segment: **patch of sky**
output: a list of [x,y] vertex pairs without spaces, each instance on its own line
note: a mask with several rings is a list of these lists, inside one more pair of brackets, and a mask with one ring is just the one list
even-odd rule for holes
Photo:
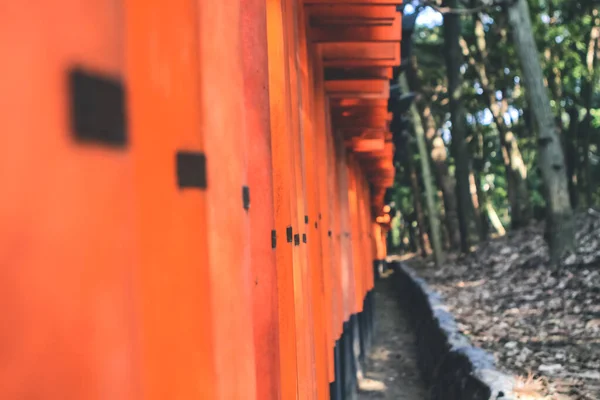
[[540,16],[541,21],[546,24],[550,23],[551,18],[550,17],[547,13],[542,13]]
[[[416,20],[416,24],[420,26],[425,26],[431,28],[437,26],[442,25],[443,21],[442,14],[427,6],[426,8],[420,11],[419,15]],[[416,6],[418,5],[418,1],[412,1],[405,5],[404,9],[404,13],[407,15],[413,14],[416,10]]]

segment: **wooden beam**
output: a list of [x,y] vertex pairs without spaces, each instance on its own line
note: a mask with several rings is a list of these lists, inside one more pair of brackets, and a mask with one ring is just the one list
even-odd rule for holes
[[364,80],[354,80],[326,81],[324,87],[325,85],[326,94],[331,98],[342,98],[346,97],[363,98],[376,98],[387,99],[389,96],[389,81],[380,79],[366,79]]
[[359,24],[376,26],[385,25],[392,25],[394,18],[399,13],[393,5],[354,4],[353,4],[319,4],[313,5],[306,8],[310,26],[322,26],[334,24],[337,25],[355,25]]
[[[366,116],[350,117],[346,117],[332,118],[333,123],[336,128],[359,128],[378,129],[382,131],[386,130],[388,127],[388,122],[383,118],[379,117],[376,115],[364,115]],[[384,140],[383,136],[381,140]]]
[[387,98],[380,99],[376,99],[354,98],[349,97],[347,98],[334,98],[329,100],[329,103],[332,109],[337,108],[367,107],[374,107],[383,106],[387,107],[388,102]]
[[387,106],[383,105],[371,106],[366,105],[364,106],[336,107],[331,109],[331,115],[333,119],[337,119],[343,117],[351,118],[356,117],[376,116],[386,121],[388,116]]
[[376,138],[372,139],[365,139],[358,137],[356,137],[351,139],[351,146],[352,150],[356,153],[365,152],[369,152],[381,150],[383,149],[385,144],[384,140]]
[[348,67],[377,66],[392,67],[400,65],[400,42],[330,42],[317,44],[322,49],[323,59],[323,63],[325,67]]
[[326,4],[333,4],[337,5],[342,4],[351,5],[349,4],[368,5],[399,5],[403,4],[403,0],[304,0],[304,4],[308,5],[319,4],[321,5]]
[[[402,18],[400,13],[396,12],[394,7],[390,7],[395,10],[390,19],[390,16],[380,17],[370,17],[359,12],[355,15],[342,14],[336,15],[314,15],[309,18],[310,34],[310,40],[317,43],[326,42],[351,42],[355,41],[380,42],[400,41],[402,33]],[[353,6],[357,9],[362,9],[363,12],[370,9],[387,8],[387,6],[369,7]],[[344,6],[336,8],[348,8],[351,6]],[[330,10],[334,7],[326,7]]]
[[385,137],[386,131],[382,129],[372,128],[340,128],[342,129],[337,129],[345,139],[348,140],[354,137],[363,137],[368,138],[372,137],[383,138]]
[[386,79],[391,80],[393,77],[393,67],[358,67],[356,68],[326,68],[324,72],[325,80],[333,80],[356,79]]

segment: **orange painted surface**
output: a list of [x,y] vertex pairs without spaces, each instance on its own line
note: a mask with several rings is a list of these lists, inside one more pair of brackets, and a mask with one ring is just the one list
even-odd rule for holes
[[323,84],[323,69],[319,62],[320,58],[317,53],[313,60],[313,81],[314,95],[313,109],[315,120],[315,159],[319,199],[318,200],[318,214],[314,223],[319,237],[323,282],[323,295],[325,342],[326,346],[328,378],[329,382],[333,382],[335,378],[335,370],[333,352],[335,341],[334,334],[336,321],[336,316],[334,312],[333,273],[332,250],[331,239],[327,233],[331,228],[331,217],[330,204],[331,200],[329,196],[328,181],[329,168],[328,161],[327,135],[329,134],[325,110],[328,105],[325,95]]
[[400,42],[357,42],[342,42],[320,43],[319,45],[323,52],[323,59],[326,67],[360,67],[371,66],[390,67],[399,65],[400,61]]
[[133,162],[128,148],[121,149],[77,142],[70,126],[69,70],[75,66],[116,79],[124,80],[123,7],[119,2],[82,2],[74,0],[59,0],[26,6],[20,2],[3,2],[0,13],[0,48],[2,55],[0,90],[0,124],[3,153],[0,159],[0,221],[0,300],[2,332],[0,342],[0,399],[130,399],[138,397],[136,352],[133,272],[137,262],[133,194]]
[[[20,40],[0,44],[5,56],[0,71],[12,78],[1,82],[4,152],[0,162],[2,186],[7,194],[0,199],[0,262],[8,267],[0,271],[0,305],[4,305],[4,349],[0,354],[0,399],[29,398],[70,399],[327,399],[334,376],[333,347],[350,315],[361,311],[366,293],[373,287],[372,258],[385,258],[388,222],[373,223],[374,216],[388,217],[383,208],[385,189],[394,182],[393,145],[389,142],[387,100],[391,70],[399,63],[400,18],[393,0],[366,0],[348,5],[346,0],[176,0],[166,3],[155,0],[115,0],[96,5],[60,0],[49,6],[26,7],[16,1],[1,8],[0,33]],[[76,141],[69,125],[68,70],[75,65],[121,81],[126,91],[129,142],[124,149]],[[206,156],[207,188],[178,188],[176,154],[182,150]],[[243,189],[248,187],[250,206],[244,206]]]
[[339,200],[337,203],[340,209],[340,238],[342,255],[341,260],[341,277],[343,294],[344,314],[344,321],[347,321],[354,312],[355,296],[354,268],[353,261],[353,253],[351,241],[351,220],[349,200],[349,180],[347,166],[347,158],[345,146],[341,138],[336,138],[336,161],[337,163]]
[[[387,99],[389,96],[389,80],[385,79],[356,79],[350,80],[346,79],[342,80],[330,80],[325,82],[325,88],[328,95],[332,98],[346,98],[377,99]],[[336,122],[340,123],[339,118]]]
[[313,224],[318,220],[319,211],[319,189],[317,171],[317,152],[316,137],[317,133],[316,118],[313,107],[314,95],[313,89],[314,85],[313,71],[309,64],[307,44],[305,39],[306,33],[304,22],[304,15],[300,6],[299,11],[298,35],[299,39],[299,76],[301,83],[301,93],[302,105],[301,109],[302,131],[302,152],[304,163],[304,175],[306,202],[306,211],[304,223],[304,229],[306,233],[306,247],[308,251],[310,286],[310,302],[312,318],[312,329],[311,334],[314,339],[314,371],[316,387],[316,399],[329,399],[329,384],[327,338],[325,329],[326,319],[324,304],[325,300],[323,269],[321,254],[321,237],[317,233]]
[[371,241],[371,227],[370,202],[370,195],[367,179],[362,175],[361,186],[362,195],[359,201],[360,205],[360,213],[361,233],[362,237],[361,248],[363,251],[363,259],[365,290],[366,292],[374,288],[374,278],[372,265],[374,258]]
[[[255,355],[257,383],[257,399],[277,399],[281,397],[278,298],[275,251],[272,247],[272,231],[275,227],[275,217],[273,205],[273,181],[271,147],[271,134],[269,104],[269,78],[268,69],[257,67],[268,64],[266,9],[265,0],[242,0],[243,13],[241,23],[244,81],[245,128],[248,136],[247,150],[248,158],[248,183],[251,195],[250,215],[250,229],[251,261],[253,277],[253,316]],[[279,246],[286,245],[280,234]]]
[[401,16],[394,5],[369,5],[363,4],[312,5],[309,7],[312,37],[315,42],[329,42],[368,41],[374,42],[381,41],[399,41],[401,34]]
[[194,3],[188,0],[176,0],[166,5],[159,1],[128,0],[126,13],[129,93],[133,151],[136,162],[137,211],[141,249],[140,256],[141,265],[137,272],[139,284],[139,340],[142,345],[142,391],[146,399],[185,398],[217,398],[216,356],[213,335],[213,318],[207,243],[207,192],[200,189],[182,189],[177,188],[175,154],[181,150],[205,152],[202,130],[198,129],[201,119],[198,100],[199,96],[197,24]]
[[247,173],[247,139],[245,132],[242,61],[240,19],[243,10],[239,0],[224,2],[209,2],[197,0],[200,72],[200,102],[201,122],[198,129],[203,132],[207,159],[207,221],[210,231],[208,236],[210,276],[213,313],[213,330],[216,356],[217,394],[220,399],[251,399],[255,397],[255,370],[252,316],[252,292],[254,285],[250,260],[250,215],[243,207],[242,188],[248,186]]
[[[361,4],[380,5],[399,5],[403,3],[403,0],[361,0],[360,2]],[[352,1],[346,0],[304,0],[305,4],[309,5],[312,4],[347,4]],[[356,2],[358,1],[353,1]]]
[[355,295],[353,304],[351,305],[352,313],[357,313],[362,311],[362,306],[363,298],[361,276],[362,270],[360,241],[359,240],[358,203],[357,173],[355,159],[350,155],[348,158],[347,170],[348,178],[348,201],[350,220],[350,237],[353,265],[353,273],[351,279]]
[[330,203],[329,205],[331,218],[330,229],[328,233],[332,243],[333,275],[334,310],[336,325],[336,329],[334,333],[334,337],[337,341],[342,334],[345,317],[344,294],[344,288],[342,278],[343,271],[342,266],[341,228],[340,197],[340,193],[338,185],[339,177],[339,167],[336,158],[337,150],[330,123],[329,114],[326,109],[328,133],[327,138],[328,162],[328,179]]
[[[267,0],[268,67],[270,88],[279,88],[279,90],[270,90],[271,139],[273,160],[273,195],[275,222],[277,237],[276,259],[278,287],[281,389],[281,399],[295,399],[298,395],[298,377],[296,335],[296,316],[293,262],[292,201],[291,190],[292,176],[291,144],[289,128],[289,92],[286,54],[281,0]],[[291,235],[288,241],[288,229]]]
[[287,40],[288,78],[290,93],[289,103],[290,117],[288,128],[291,134],[293,170],[292,199],[292,223],[294,235],[294,275],[296,314],[298,375],[298,395],[300,399],[311,399],[316,397],[315,370],[315,356],[312,315],[310,277],[310,268],[306,246],[302,245],[302,236],[305,232],[304,221],[306,202],[304,170],[305,166],[302,151],[302,140],[303,128],[301,95],[303,82],[299,72],[300,45],[298,39],[298,13],[296,0],[284,0],[284,18],[285,36]]

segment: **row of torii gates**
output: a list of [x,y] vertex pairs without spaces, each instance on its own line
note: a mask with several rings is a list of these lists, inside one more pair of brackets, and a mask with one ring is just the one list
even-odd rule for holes
[[394,182],[393,147],[388,104],[393,68],[400,64],[401,16],[397,9],[402,0],[59,0],[5,2],[0,8],[1,91],[0,125],[4,150],[0,162],[3,193],[0,199],[0,304],[3,311],[0,362],[0,399],[183,399],[341,399],[340,369],[344,334],[365,337],[371,322],[363,320],[374,283],[373,260],[385,259],[386,212],[383,195]]

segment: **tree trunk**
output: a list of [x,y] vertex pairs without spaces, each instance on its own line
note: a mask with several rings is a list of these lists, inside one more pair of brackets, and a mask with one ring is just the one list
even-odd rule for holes
[[484,28],[480,19],[475,16],[474,23],[475,39],[470,44],[476,48],[477,59],[469,49],[469,45],[464,39],[460,41],[463,53],[468,59],[470,64],[475,71],[480,82],[486,106],[493,116],[500,140],[507,180],[507,189],[509,201],[511,208],[511,220],[512,228],[518,228],[527,225],[531,218],[531,210],[527,180],[527,169],[519,149],[517,137],[506,124],[504,117],[508,110],[508,101],[506,97],[506,90],[502,89],[502,99],[499,105],[496,96],[496,88],[490,77],[489,71],[491,70],[488,60],[488,55]]
[[[444,17],[444,36],[446,52],[446,62],[447,68],[449,101],[451,117],[451,131],[452,137],[451,148],[456,164],[456,187],[458,219],[461,238],[461,251],[468,254],[470,247],[469,235],[473,212],[473,206],[469,189],[469,157],[465,137],[465,114],[462,99],[462,86],[460,69],[462,61],[461,50],[459,44],[459,39],[461,28],[460,16],[453,13],[446,13]],[[447,6],[451,8],[457,8],[458,0],[447,0]]]
[[[433,249],[436,265],[441,266],[444,260],[441,237],[441,233],[438,214],[435,202],[435,190],[433,186],[428,154],[422,120],[414,102],[410,107],[410,114],[418,148],[421,162],[421,171],[425,189],[426,203],[428,213]],[[400,85],[404,93],[409,92],[409,86],[405,74],[401,74],[400,79]]]
[[[450,175],[447,159],[447,155],[446,146],[441,136],[437,132],[431,143],[431,156],[435,173],[436,181],[442,192],[445,216],[446,228],[448,232],[448,239],[452,248],[457,249],[461,244],[461,239],[458,216],[456,192],[456,186],[454,177]],[[435,123],[432,116],[429,116],[430,122]]]
[[570,106],[567,110],[569,117],[569,127],[568,134],[564,135],[566,158],[568,183],[570,200],[573,208],[577,208],[579,204],[579,187],[578,183],[579,163],[579,149],[577,137],[579,126],[579,112],[577,106]]
[[[439,210],[439,215],[441,220],[445,221],[446,223],[441,225],[442,242],[443,248],[446,251],[452,249],[450,239],[450,235],[447,224],[447,220],[445,210],[443,206]],[[437,194],[437,200],[439,204],[444,205],[444,199],[442,190],[438,190],[436,194]],[[437,182],[437,173],[436,176],[436,181],[439,189],[439,182]]]
[[[430,154],[437,186],[441,190],[444,207],[444,219],[450,248],[457,249],[461,243],[461,239],[459,227],[455,186],[455,178],[451,176],[449,171],[446,146],[440,132],[438,132],[437,125],[431,110],[431,105],[425,100],[423,96],[418,96],[417,101],[417,105],[423,118],[423,128],[425,131],[425,137],[429,143]],[[407,74],[410,90],[417,93],[421,93],[421,87],[415,59],[413,59],[407,70]]]
[[585,116],[582,123],[582,131],[584,158],[583,163],[583,170],[585,174],[585,192],[586,206],[590,207],[593,205],[592,196],[594,185],[591,174],[591,165],[589,156],[590,152],[590,140],[592,128],[592,117],[591,113],[594,90],[598,75],[597,60],[598,43],[600,34],[600,21],[598,9],[594,8],[592,13],[594,17],[590,35],[586,57],[587,76],[582,88],[582,94],[585,110]]
[[574,229],[566,172],[564,156],[551,106],[547,88],[544,86],[543,73],[538,52],[533,33],[527,0],[517,0],[512,4],[508,6],[508,17],[521,66],[522,72],[529,101],[538,130],[538,141],[539,165],[547,193],[547,210],[546,239],[549,245],[552,262],[556,265],[565,252],[573,249]]
[[425,223],[425,218],[422,206],[421,190],[416,169],[414,165],[414,158],[412,150],[412,145],[408,136],[405,142],[405,163],[409,176],[412,188],[415,217],[418,227],[418,234],[419,246],[421,253],[424,257],[431,254],[431,246]]
[[496,231],[500,236],[504,236],[506,233],[506,231],[501,222],[495,210],[491,204],[491,203],[487,202],[486,205],[486,210],[490,220]]
[[[487,209],[487,204],[489,201],[486,192],[481,189],[481,185],[478,185],[477,190],[478,199],[483,206],[479,208],[483,211],[480,211],[481,227],[481,240],[484,241],[488,239],[490,229],[489,225],[489,221]],[[475,177],[478,181],[480,178],[480,173],[478,172],[475,175]]]
[[488,240],[489,232],[489,220],[487,217],[487,210],[486,205],[488,201],[486,192],[482,188],[481,184],[484,174],[484,164],[483,155],[484,141],[483,134],[477,123],[474,125],[474,137],[477,141],[477,150],[473,157],[473,164],[472,168],[473,172],[473,178],[476,185],[477,198],[479,203],[480,217],[480,237],[482,241]]
[[[416,222],[416,217],[414,212],[411,216],[410,214],[408,221],[407,219],[408,225],[409,247],[413,253],[421,253],[421,247],[419,243],[418,235],[414,226],[413,227],[413,222]],[[417,224],[418,226],[418,221]]]
[[506,97],[506,91],[503,87],[502,92],[502,98],[500,110],[495,116],[496,124],[501,126],[502,135],[500,135],[503,155],[507,162],[509,179],[512,181],[513,199],[511,206],[511,227],[514,229],[528,225],[531,219],[532,215],[529,192],[527,184],[527,168],[521,154],[516,135],[507,127],[503,116],[508,112],[508,101]]
[[480,209],[479,186],[474,173],[470,171],[469,178],[469,188],[473,205],[474,212],[475,218],[475,224],[477,228],[478,239],[482,242],[486,240],[486,238],[482,222],[482,214]]

